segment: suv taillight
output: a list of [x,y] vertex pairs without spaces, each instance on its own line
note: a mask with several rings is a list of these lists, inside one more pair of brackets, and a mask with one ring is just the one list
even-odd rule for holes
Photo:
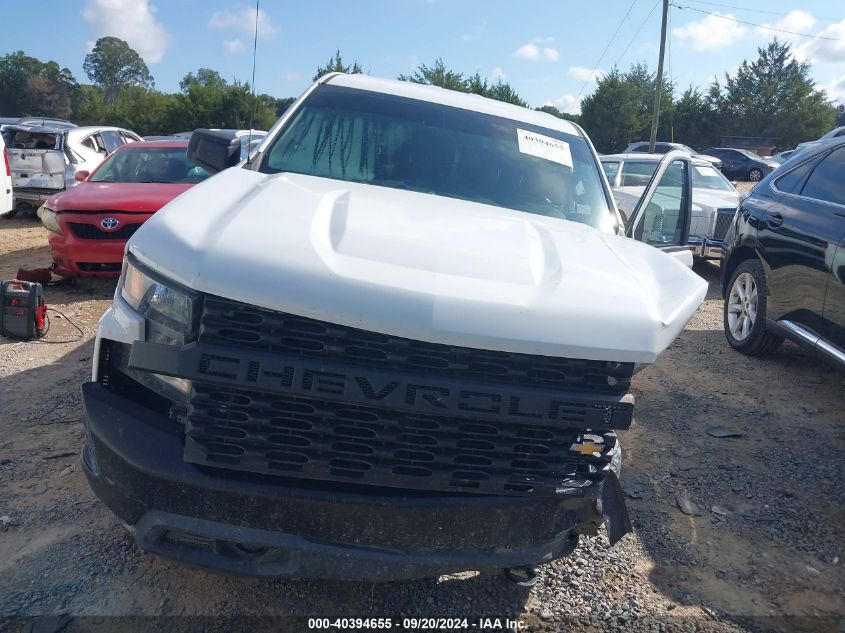
[[9,161],[7,148],[4,145],[3,151],[3,155],[5,166],[6,175],[11,176],[10,164]]

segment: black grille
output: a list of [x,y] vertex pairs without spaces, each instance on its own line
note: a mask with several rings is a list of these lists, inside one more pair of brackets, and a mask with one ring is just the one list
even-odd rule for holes
[[69,225],[73,234],[82,239],[97,239],[102,240],[129,239],[137,230],[142,225],[139,223],[125,224],[115,231],[103,231],[95,224],[75,223],[70,222]]
[[[198,344],[220,349],[219,359],[239,358],[251,367],[250,356],[258,351],[341,367],[396,372],[396,378],[413,376],[491,388],[495,393],[544,390],[555,399],[556,419],[508,414],[494,420],[484,412],[426,411],[417,413],[371,396],[373,403],[261,388],[258,375],[247,374],[239,385],[212,384],[195,375],[187,418],[185,459],[193,463],[258,473],[414,489],[503,494],[552,493],[563,484],[600,476],[608,456],[586,456],[569,450],[595,419],[595,402],[606,396],[624,396],[629,389],[634,364],[537,356],[434,344],[337,325],[251,306],[215,297],[205,297]],[[214,372],[202,367],[200,372],[212,378]]]
[[721,241],[724,239],[735,215],[735,209],[718,209],[716,213],[713,234],[713,239]]
[[389,370],[423,372],[453,379],[480,380],[499,385],[542,387],[558,390],[621,395],[628,393],[634,364],[551,357],[485,350],[429,343],[332,324],[308,318],[268,310],[220,298],[206,297],[199,343],[220,344],[340,362],[353,366],[365,366]]
[[[585,456],[569,451],[572,444],[580,439],[579,431],[565,428],[560,424],[508,423],[487,424],[480,421],[445,416],[415,415],[382,408],[194,384],[186,429],[185,459],[194,463],[272,475],[300,477],[416,489],[515,495],[553,493],[559,486],[601,477],[610,459],[605,449],[600,456]],[[568,414],[576,417],[583,416],[582,405],[573,404]],[[608,449],[615,437],[593,438]]]

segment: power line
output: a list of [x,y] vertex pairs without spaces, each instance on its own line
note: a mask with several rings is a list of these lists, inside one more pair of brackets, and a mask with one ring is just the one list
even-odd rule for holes
[[585,80],[576,98],[576,102],[579,102],[585,88],[589,81],[595,77],[595,73],[603,58],[609,48],[615,39],[625,20],[628,16],[638,0],[633,0],[628,10],[619,23],[615,31],[602,52],[591,73]]
[[640,32],[651,17],[654,12],[659,4],[660,4],[660,0],[657,0],[653,6],[651,10],[629,41],[625,48],[623,52],[613,65],[618,66],[619,62],[624,58],[630,47]]
[[[771,14],[769,15],[787,16],[792,12],[787,13],[760,9],[749,7],[744,7],[721,3],[711,2],[708,0],[685,0],[697,4],[701,4],[749,12]],[[832,22],[836,22],[840,21],[840,18],[833,18],[818,16],[818,19]]]
[[682,10],[688,9],[727,20],[764,29],[777,32],[813,39],[818,39],[841,42],[845,42],[845,39],[826,36],[805,34],[786,30],[742,20],[717,13],[709,12],[695,7],[673,4],[670,5]]

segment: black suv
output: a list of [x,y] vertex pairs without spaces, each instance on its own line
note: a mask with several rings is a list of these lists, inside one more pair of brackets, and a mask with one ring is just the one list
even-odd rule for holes
[[756,182],[760,180],[779,166],[777,163],[748,150],[729,148],[710,148],[704,152],[721,160],[721,171],[726,177],[741,180],[746,180]]
[[759,355],[775,351],[786,337],[806,346],[845,366],[845,138],[837,138],[797,153],[755,187],[741,202],[727,236],[722,257],[722,292],[724,299],[724,328],[728,342],[741,353]]

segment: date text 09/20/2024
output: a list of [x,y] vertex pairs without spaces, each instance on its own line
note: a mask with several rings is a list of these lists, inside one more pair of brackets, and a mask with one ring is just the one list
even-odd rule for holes
[[467,618],[405,617],[400,620],[389,618],[308,618],[308,630],[332,630],[379,629],[390,631],[395,627],[399,630],[473,630],[520,630],[526,627],[526,623],[518,620],[512,620],[508,618],[484,617],[473,619]]

